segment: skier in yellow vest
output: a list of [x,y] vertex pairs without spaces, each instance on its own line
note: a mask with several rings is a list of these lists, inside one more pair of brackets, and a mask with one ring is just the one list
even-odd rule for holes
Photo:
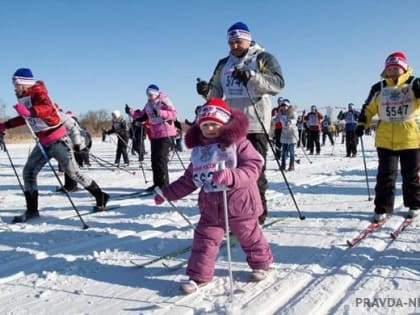
[[356,134],[361,137],[375,115],[379,116],[376,134],[376,144],[379,163],[375,191],[375,209],[374,222],[384,222],[393,211],[398,167],[398,161],[400,161],[403,182],[402,186],[404,205],[409,208],[408,217],[414,217],[419,213],[420,203],[420,179],[419,175],[420,151],[420,79],[413,76],[413,70],[409,65],[405,54],[401,52],[396,52],[387,57],[385,64],[385,68],[381,75],[383,79],[372,87],[369,95],[363,107],[356,130]]

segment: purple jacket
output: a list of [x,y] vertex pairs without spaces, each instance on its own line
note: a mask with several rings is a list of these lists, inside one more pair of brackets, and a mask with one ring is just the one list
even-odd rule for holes
[[[257,180],[261,172],[263,165],[263,158],[254,148],[252,144],[246,138],[248,127],[248,118],[240,111],[232,108],[232,113],[231,120],[221,128],[221,136],[216,139],[208,139],[204,138],[198,125],[193,125],[187,132],[185,138],[186,147],[191,148],[215,143],[219,143],[227,145],[236,144],[237,148],[237,167],[231,170],[233,174],[233,184],[227,194],[228,198],[229,218],[234,219],[255,218],[261,215],[263,211],[262,204],[257,184]],[[223,192],[213,192],[207,193],[202,188],[199,194],[198,204],[201,215],[206,217],[215,223],[219,223],[224,220],[223,207]],[[162,189],[165,196],[168,200],[176,200],[182,198],[197,189],[193,181],[193,165],[190,164],[182,177]]]
[[137,110],[131,113],[132,119],[142,119],[146,114],[150,123],[150,127],[151,137],[153,139],[172,137],[176,136],[176,129],[174,123],[176,119],[177,113],[171,101],[164,93],[160,93],[158,100],[154,103],[148,102],[142,110]]

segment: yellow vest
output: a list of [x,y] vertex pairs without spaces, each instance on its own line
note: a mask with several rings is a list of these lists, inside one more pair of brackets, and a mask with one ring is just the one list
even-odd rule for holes
[[366,126],[369,126],[372,119],[376,114],[380,117],[377,125],[375,142],[377,148],[383,148],[395,151],[420,148],[420,99],[416,99],[412,87],[412,83],[415,79],[407,83],[412,73],[412,69],[410,67],[409,70],[398,78],[397,85],[392,80],[386,79],[386,87],[383,83],[380,91],[365,109],[365,114],[367,119]]

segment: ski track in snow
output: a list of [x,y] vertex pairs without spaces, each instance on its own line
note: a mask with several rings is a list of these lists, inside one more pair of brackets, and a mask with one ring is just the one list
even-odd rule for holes
[[[298,219],[293,203],[272,155],[268,156],[267,175],[269,186],[267,197],[272,216],[288,218],[267,228],[264,233],[269,240],[275,257],[275,262],[267,280],[260,283],[248,283],[249,270],[239,244],[232,247],[233,270],[236,291],[233,304],[229,303],[229,283],[227,275],[226,248],[221,249],[216,265],[215,280],[195,294],[184,296],[179,293],[179,283],[186,280],[185,269],[189,252],[165,261],[169,268],[164,267],[161,261],[144,268],[135,267],[130,261],[141,263],[190,245],[193,233],[184,220],[167,204],[156,207],[151,197],[126,199],[110,201],[109,206],[120,206],[104,213],[89,214],[94,199],[84,190],[70,194],[90,228],[82,231],[80,222],[65,196],[53,193],[57,182],[48,167],[44,167],[39,177],[41,217],[30,224],[10,225],[6,223],[24,209],[24,199],[5,155],[0,153],[1,180],[0,203],[1,216],[0,229],[0,314],[7,314],[239,314],[404,314],[420,312],[420,308],[372,307],[355,306],[356,299],[386,297],[417,298],[420,294],[419,222],[415,222],[394,241],[388,235],[403,220],[400,214],[393,216],[385,225],[355,247],[350,249],[344,244],[367,226],[372,213],[373,203],[368,201],[362,157],[344,158],[344,145],[336,144],[334,156],[328,145],[320,156],[310,156],[313,163],[309,164],[299,148],[297,152],[301,161],[294,172],[285,172],[300,208],[307,218],[304,222]],[[134,156],[130,156],[131,164],[129,171],[104,169],[96,163],[83,171],[96,179],[104,189],[114,195],[131,193],[147,186]],[[365,141],[370,191],[373,197],[377,162],[372,138],[365,136]],[[196,205],[197,195],[193,194],[175,204],[195,223],[199,218]],[[20,175],[27,156],[29,143],[8,146]],[[93,153],[112,163],[115,149],[112,143],[102,143],[96,139]],[[182,174],[181,164],[175,156],[169,165],[171,181]],[[399,182],[395,207],[404,215]],[[146,175],[151,179],[150,156],[143,162]],[[187,151],[180,154],[186,165],[189,157]]]

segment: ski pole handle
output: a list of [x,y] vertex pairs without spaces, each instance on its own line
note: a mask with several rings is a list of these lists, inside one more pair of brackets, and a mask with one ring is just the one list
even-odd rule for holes
[[[226,161],[222,160],[224,161],[220,161],[218,164],[218,171],[221,171],[226,169]],[[223,185],[223,191],[227,191],[227,186],[225,185]]]

